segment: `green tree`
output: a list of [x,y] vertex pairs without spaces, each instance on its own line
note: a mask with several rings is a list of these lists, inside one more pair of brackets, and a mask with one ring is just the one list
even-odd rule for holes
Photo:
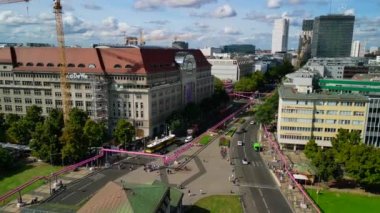
[[255,112],[255,116],[254,114],[255,120],[256,120],[260,123],[267,125],[272,123],[274,120],[278,110],[278,97],[279,99],[278,93],[276,90],[275,93],[271,96],[265,100],[265,102],[257,107],[256,106]]
[[63,116],[62,111],[55,109],[50,112],[48,117],[45,119],[44,123],[38,123],[36,127],[35,131],[32,135],[32,139],[30,145],[31,150],[32,148],[32,154],[42,160],[46,162],[51,162],[54,164],[60,164],[62,160],[62,155],[61,151],[63,146],[59,140],[62,134],[63,124]]
[[250,92],[255,90],[256,89],[257,89],[255,84],[253,80],[254,79],[252,79],[248,77],[243,77],[237,82],[236,83],[234,89],[235,91],[239,91]]
[[336,162],[335,161],[334,154],[333,150],[329,149],[325,150],[320,150],[317,152],[312,160],[312,165],[316,166],[318,175],[319,176],[321,180],[325,181],[334,180],[339,180],[343,177],[343,172],[341,166]]
[[27,112],[24,118],[28,124],[29,126],[30,124],[30,130],[33,131],[37,123],[41,123],[45,120],[44,119],[42,115],[42,108],[38,106],[34,105],[32,105],[27,111]]
[[14,160],[12,156],[9,152],[9,151],[5,149],[0,146],[0,171],[1,173],[7,169],[11,168],[13,164]]
[[71,163],[76,162],[86,156],[88,152],[89,142],[84,134],[83,128],[88,118],[87,113],[77,108],[75,108],[70,111],[68,120],[65,126],[60,140],[62,144],[62,157],[65,162]]
[[125,145],[132,142],[133,138],[135,135],[135,129],[133,125],[131,123],[124,119],[120,119],[117,123],[115,128],[113,132],[113,136],[114,136],[117,143],[119,144],[123,144]]
[[0,113],[0,142],[6,142],[7,140],[6,135],[7,127],[4,114]]
[[107,137],[107,129],[104,123],[102,122],[100,122],[98,123],[90,119],[88,119],[84,127],[84,134],[85,136],[89,142],[89,146],[92,147],[100,147],[105,141]]
[[316,143],[315,139],[311,139],[305,146],[304,152],[307,158],[311,159],[312,160],[315,156],[319,150],[317,143]]
[[8,128],[14,123],[20,120],[21,117],[19,115],[15,114],[7,114],[5,117],[5,123],[7,128]]
[[19,121],[12,123],[7,132],[8,139],[13,143],[25,145],[28,145],[30,141],[32,132],[30,130],[31,126],[29,122],[28,122],[24,119],[20,119]]

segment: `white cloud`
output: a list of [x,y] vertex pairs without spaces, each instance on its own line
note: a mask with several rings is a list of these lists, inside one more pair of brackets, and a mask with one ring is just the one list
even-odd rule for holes
[[135,0],[134,5],[135,9],[147,10],[151,10],[159,8],[164,6],[169,7],[175,7],[173,8],[180,7],[199,8],[203,5],[209,3],[218,1],[216,0]]
[[212,14],[212,16],[216,18],[220,18],[233,17],[237,15],[236,11],[229,5],[227,4],[220,6],[216,8]]
[[238,35],[242,33],[238,30],[230,27],[225,27],[223,31],[224,34],[231,35]]
[[292,4],[298,4],[303,2],[300,0],[290,0],[288,1]]
[[351,9],[348,9],[344,11],[344,15],[355,15],[355,11],[352,7]]
[[151,41],[164,40],[173,39],[173,34],[166,31],[162,29],[157,29],[159,30],[154,30],[149,33],[144,37],[146,39],[144,40]]
[[270,8],[279,8],[281,6],[282,0],[267,0],[267,7]]
[[24,25],[37,24],[39,23],[37,19],[32,17],[29,17],[21,15],[16,14],[12,11],[6,10],[8,11],[1,11],[0,14],[0,24],[9,25]]

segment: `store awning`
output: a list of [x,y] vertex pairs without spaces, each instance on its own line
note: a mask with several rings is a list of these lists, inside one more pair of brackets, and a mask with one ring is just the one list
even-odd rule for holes
[[302,180],[309,180],[307,176],[300,174],[293,174],[293,176],[295,179]]

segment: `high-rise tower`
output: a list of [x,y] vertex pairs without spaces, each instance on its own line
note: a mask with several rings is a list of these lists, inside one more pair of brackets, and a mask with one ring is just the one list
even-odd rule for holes
[[289,21],[290,20],[285,18],[283,19],[279,19],[275,20],[273,29],[272,34],[272,53],[281,52],[285,52],[287,51],[288,43],[289,22]]
[[326,16],[320,16],[315,18],[313,28],[313,32],[311,52],[311,57],[349,57],[351,52],[351,48],[352,42],[355,17],[351,15],[328,15]]

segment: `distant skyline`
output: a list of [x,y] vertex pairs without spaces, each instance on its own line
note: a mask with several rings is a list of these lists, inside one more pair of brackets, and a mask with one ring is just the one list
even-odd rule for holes
[[[290,19],[288,49],[296,49],[303,19],[313,19],[317,16],[330,14],[330,0],[64,0],[63,4],[64,16],[64,25],[66,45],[79,45],[85,47],[90,47],[92,43],[123,43],[125,35],[138,37],[140,28],[144,30],[144,39],[148,45],[170,46],[174,38],[188,42],[190,48],[217,47],[222,45],[243,43],[252,44],[261,49],[271,49],[271,42],[274,19],[285,17]],[[0,42],[14,42],[19,43],[36,42],[56,44],[55,31],[55,23],[51,0],[30,0],[29,3],[0,4]],[[353,0],[334,0],[331,6],[331,12],[335,14],[352,14],[356,17],[353,40],[359,40],[367,43],[367,49],[372,46],[380,46],[380,1],[376,0],[357,1]]]

